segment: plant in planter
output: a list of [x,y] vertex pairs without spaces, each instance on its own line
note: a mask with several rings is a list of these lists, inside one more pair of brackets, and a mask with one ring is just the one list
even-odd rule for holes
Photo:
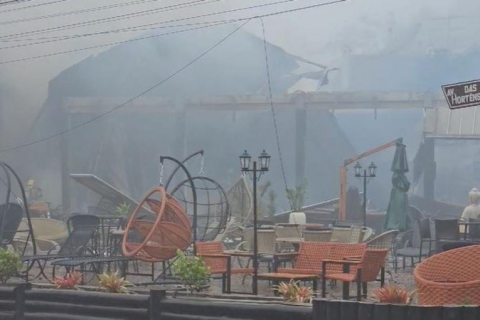
[[104,273],[97,276],[99,283],[99,289],[108,293],[120,293],[127,294],[131,292],[126,288],[132,284],[123,277],[119,277],[118,272],[112,273]]
[[313,291],[311,287],[305,287],[299,285],[299,281],[295,281],[292,279],[289,283],[281,282],[278,286],[274,286],[274,289],[281,295],[282,295],[285,300],[289,302],[304,303],[311,303],[313,296]]
[[186,256],[185,253],[180,250],[177,250],[177,258],[173,265],[173,270],[174,274],[178,277],[184,286],[192,293],[195,291],[201,291],[203,286],[208,282],[210,275],[210,269],[204,262],[200,257],[194,256]]
[[0,283],[7,283],[10,278],[17,275],[22,266],[20,259],[16,254],[4,249],[0,249]]
[[402,304],[410,304],[415,294],[416,290],[409,292],[402,286],[396,285],[395,283],[391,285],[387,285],[374,291],[375,296],[381,303]]
[[299,212],[303,208],[306,197],[307,188],[308,184],[306,178],[301,184],[292,189],[286,188],[286,197],[289,201],[292,213],[290,214],[294,216],[294,220],[296,220],[295,217],[298,216],[298,217],[303,216],[302,220],[304,220],[305,216],[303,212]]
[[63,278],[59,277],[55,277],[52,281],[52,282],[58,290],[59,289],[71,289],[69,290],[77,289],[77,287],[76,287],[80,282],[82,278],[82,273],[76,271],[72,273],[67,273],[67,275]]
[[125,217],[127,217],[130,213],[130,204],[128,204],[124,202],[125,203],[123,203],[116,207],[116,209],[115,213],[120,216]]

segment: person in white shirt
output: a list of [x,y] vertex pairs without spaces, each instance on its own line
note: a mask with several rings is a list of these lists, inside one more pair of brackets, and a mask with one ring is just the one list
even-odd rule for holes
[[476,188],[472,188],[472,189],[469,193],[470,205],[466,207],[465,208],[462,214],[461,219],[463,220],[474,219],[478,219],[480,215],[480,204],[479,206],[480,198],[480,193]]

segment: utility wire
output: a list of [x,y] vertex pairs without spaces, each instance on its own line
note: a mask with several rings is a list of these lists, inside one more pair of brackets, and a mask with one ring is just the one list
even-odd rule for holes
[[[80,14],[99,11],[135,5],[140,5],[152,2],[162,1],[160,0],[137,0],[135,1],[125,2],[107,5],[97,7],[89,8],[57,13],[46,15],[20,19],[3,21],[0,24],[3,25],[13,24],[26,22],[35,21],[52,18],[67,16]],[[67,0],[63,0],[59,2],[66,1]],[[57,0],[53,2],[58,2]]]
[[48,2],[22,7],[18,7],[6,10],[4,10],[0,11],[0,14],[9,12],[16,11],[33,8],[43,6],[64,2],[70,0],[56,0]]
[[12,0],[8,1],[4,1],[0,2],[0,7],[3,6],[16,4],[20,4],[20,3],[32,1],[33,0]]
[[288,189],[288,185],[285,172],[283,159],[281,150],[279,137],[277,125],[276,116],[273,103],[273,98],[271,80],[270,72],[268,55],[267,48],[267,44],[265,28],[263,18],[259,17],[262,27],[264,49],[266,72],[268,83],[268,89],[270,109],[271,109],[273,121],[276,140],[277,146],[281,167],[285,188]]
[[[121,104],[87,121],[81,123],[73,127],[56,133],[52,135],[17,146],[0,150],[0,153],[8,152],[20,149],[43,142],[70,132],[84,126],[117,110],[125,106],[156,88],[186,69],[207,54],[226,40],[241,28],[247,24],[252,19],[248,19],[241,25],[209,49],[187,64],[160,82],[149,88],[143,92]],[[338,3],[348,1],[346,0],[338,0],[334,1],[319,4],[307,6],[299,8],[275,12],[254,17],[257,18],[261,18],[266,17],[304,10]]]
[[[36,56],[4,61],[0,61],[0,65],[15,63],[37,59],[43,58],[81,51],[93,49],[114,45],[138,41],[158,37],[162,35],[152,35],[123,41],[112,42],[110,43],[93,46],[74,49],[65,51],[57,52]],[[234,19],[236,21],[243,21],[257,18],[261,18],[278,15],[324,6],[338,3],[348,1],[346,0],[336,0],[334,1],[326,2],[318,4],[297,8],[274,12],[261,15],[252,16],[247,18]],[[203,17],[221,14],[228,12],[244,10],[249,9],[253,7],[263,6],[267,4],[264,4],[245,8],[240,8],[219,12],[206,14],[197,16],[165,21],[162,23],[167,23],[186,20]],[[267,5],[289,2],[297,0],[284,0],[275,3],[271,3]]]
[[36,140],[19,146],[0,150],[0,153],[3,153],[15,150],[29,146],[45,141],[49,140],[55,137],[65,134],[82,127],[99,119],[127,105],[158,87],[171,79],[198,61],[224,42],[229,38],[235,33],[247,24],[251,20],[247,20],[242,24],[223,38],[218,42],[185,65],[159,82],[142,92],[134,97],[119,105],[86,121],[67,129],[41,139]]
[[182,30],[180,30],[159,34],[137,38],[131,39],[130,40],[114,42],[110,43],[81,48],[64,51],[30,57],[0,62],[0,65],[22,62],[37,59],[44,58],[71,53],[100,48],[108,46],[116,45],[133,42],[159,37],[163,36],[168,35],[190,31],[216,26],[229,23],[230,22],[224,22],[226,23],[221,23],[199,27]]
[[40,34],[55,31],[60,31],[82,27],[100,24],[127,19],[134,18],[147,15],[155,14],[161,12],[165,12],[188,8],[194,7],[196,6],[203,5],[226,0],[196,0],[185,3],[170,5],[154,9],[145,10],[118,15],[105,18],[96,19],[59,26],[17,33],[4,36],[0,36],[0,39],[18,38],[25,35],[36,34]]
[[[173,28],[182,27],[196,26],[201,25],[216,25],[224,23],[231,23],[238,22],[238,19],[230,19],[232,20],[227,20],[207,21],[203,22],[182,24],[174,25],[162,26],[146,28],[141,28],[137,27],[120,29],[94,33],[85,34],[81,34],[69,37],[61,38],[60,39],[50,38],[52,40],[47,40],[28,43],[11,45],[12,46],[0,47],[0,50],[12,49],[31,46],[43,44],[63,41],[75,39],[86,37],[104,35],[112,33],[134,32],[152,30]],[[43,39],[49,39],[48,37]]]

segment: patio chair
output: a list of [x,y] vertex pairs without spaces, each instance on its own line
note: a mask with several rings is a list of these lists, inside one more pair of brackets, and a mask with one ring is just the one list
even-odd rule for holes
[[76,214],[74,215],[68,219],[67,223],[68,231],[69,233],[77,227],[80,226],[100,226],[101,222],[99,217],[93,215],[85,214]]
[[469,239],[473,241],[478,242],[480,241],[480,223],[480,219],[475,219],[471,218],[470,217],[469,222],[479,223],[479,224],[472,224],[468,226],[468,235]]
[[374,232],[372,228],[368,227],[364,227],[363,229],[362,227],[362,237],[360,242],[366,242],[370,240],[374,237]]
[[333,227],[332,229],[332,233],[330,241],[333,242],[343,243],[347,243],[349,242],[351,238],[352,228],[350,227]]
[[350,239],[349,239],[348,243],[361,243],[364,235],[364,230],[362,227],[356,226],[352,226],[351,229]]
[[1,246],[5,248],[5,247],[9,245],[13,245],[13,240],[16,233],[21,222],[23,214],[23,209],[20,205],[13,203],[9,203],[0,205],[0,226]]
[[406,265],[405,261],[406,257],[411,259],[411,267],[413,268],[415,264],[414,258],[417,258],[420,263],[423,257],[428,257],[434,249],[431,244],[435,242],[435,239],[432,239],[430,225],[430,219],[424,218],[425,219],[420,219],[414,224],[414,228],[413,233],[417,232],[418,237],[414,236],[412,237],[413,241],[410,243],[408,240],[405,244],[405,247],[401,248],[397,248],[394,252],[394,270],[396,274],[398,267],[398,258],[402,256],[402,269],[405,270]]
[[414,270],[414,279],[416,284],[418,300],[419,305],[433,305],[437,306],[448,305],[464,305],[467,303],[473,305],[480,305],[480,273],[477,271],[480,264],[480,245],[475,245],[451,250],[437,254],[421,262]]
[[399,232],[398,230],[391,230],[383,233],[366,242],[368,248],[375,249],[388,249],[389,251],[386,257],[386,262],[387,264],[390,260],[391,253],[394,249],[394,246],[397,236]]
[[440,248],[444,243],[449,242],[455,242],[460,240],[460,231],[458,222],[458,218],[450,219],[440,219],[436,218],[434,221],[435,225],[435,230],[436,248]]
[[[279,239],[302,239],[303,233],[303,227],[297,224],[293,224],[289,225],[285,224],[280,226],[279,225],[275,226],[275,230],[276,238]],[[280,242],[279,245],[279,251],[292,251],[296,248],[291,244],[293,243],[285,242]]]
[[231,275],[241,274],[244,275],[249,275],[254,273],[253,268],[232,268],[231,257],[236,254],[232,252],[228,253],[224,251],[221,241],[207,241],[203,242],[195,242],[197,256],[201,257],[210,270],[211,275],[220,275],[222,278],[222,293],[231,293]]
[[[325,298],[326,294],[326,280],[336,280],[344,282],[343,295],[343,300],[349,300],[349,289],[348,284],[355,282],[357,285],[357,300],[360,301],[362,294],[362,286],[363,288],[363,296],[367,297],[367,283],[376,281],[379,273],[383,270],[386,256],[388,252],[388,249],[366,249],[360,259],[353,259],[335,260],[327,259],[322,262],[322,269],[327,271],[329,263],[330,264],[342,266],[342,271],[344,272],[334,273],[326,272],[322,273],[322,297]],[[382,288],[384,284],[384,280],[382,276],[381,284]]]
[[305,230],[304,233],[304,241],[309,242],[330,242],[331,237],[332,235],[332,231],[330,230],[321,231]]
[[27,263],[28,265],[27,270],[25,275],[28,281],[29,271],[36,263],[40,269],[38,274],[35,279],[42,274],[47,280],[48,278],[45,273],[45,267],[50,260],[70,258],[87,255],[88,253],[92,254],[93,250],[87,246],[89,242],[95,234],[97,230],[97,226],[79,226],[72,230],[72,231],[63,245],[56,254],[50,254],[54,247],[45,255],[21,256],[22,263]]

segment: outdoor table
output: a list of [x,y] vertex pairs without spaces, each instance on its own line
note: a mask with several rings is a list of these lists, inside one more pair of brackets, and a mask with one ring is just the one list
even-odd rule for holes
[[110,243],[110,238],[111,230],[113,229],[117,229],[121,222],[122,222],[123,218],[122,216],[114,215],[105,215],[101,216],[97,216],[100,220],[100,232],[101,242],[100,247],[103,249],[107,248]]
[[480,225],[480,221],[461,221],[461,220],[458,222],[459,226],[459,232],[464,234],[464,240],[467,240],[467,236],[469,232],[469,227],[472,225]]

